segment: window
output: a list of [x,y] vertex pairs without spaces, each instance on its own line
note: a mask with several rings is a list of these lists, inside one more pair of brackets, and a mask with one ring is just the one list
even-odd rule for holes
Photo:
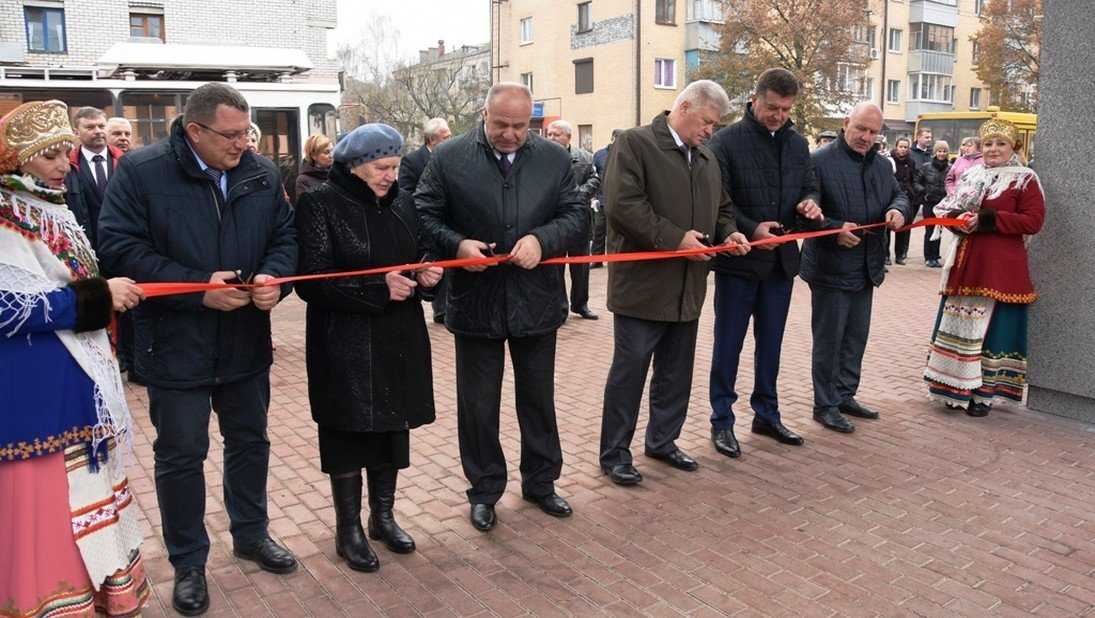
[[902,52],[902,38],[903,30],[895,28],[889,28],[888,43],[887,50],[893,52]]
[[973,40],[971,48],[971,60],[974,66],[979,65],[980,59],[980,45],[978,40]]
[[332,104],[311,104],[308,109],[308,135],[321,134],[325,135],[330,139],[335,141],[337,134],[337,112]]
[[170,124],[184,109],[187,95],[179,93],[154,93],[122,92],[120,98],[124,117],[132,123],[134,132],[133,136],[135,145],[148,145],[168,135]]
[[657,24],[668,25],[675,25],[675,0],[656,0],[655,5],[655,20]]
[[574,61],[575,73],[575,94],[581,94],[592,93],[594,90],[594,66],[592,57]]
[[955,38],[953,28],[934,24],[920,23],[910,24],[910,37],[909,50],[925,50],[954,53]]
[[877,46],[876,35],[877,27],[872,25],[867,30],[867,42],[870,48],[876,48]]
[[726,8],[723,0],[688,0],[686,3],[687,10],[686,17],[686,21],[691,22],[695,21],[713,23],[725,23]]
[[980,16],[984,10],[985,0],[973,0],[973,11],[975,15]]
[[587,151],[593,152],[592,132],[593,134],[592,125],[587,124],[581,125],[578,126],[579,147]]
[[155,38],[165,42],[165,37],[163,25],[163,15],[155,14],[150,14],[130,13],[130,37]]
[[527,17],[520,20],[520,40],[521,44],[531,43],[533,40],[533,28],[532,17]]
[[662,88],[675,89],[675,60],[659,58],[655,60],[655,67],[654,84],[655,88]]
[[592,30],[591,12],[591,2],[586,1],[577,5],[578,13],[577,32],[580,33],[588,32]]
[[67,53],[64,13],[63,9],[31,6],[25,6],[24,11],[28,51],[48,53]]
[[520,77],[521,77],[521,83],[527,87],[528,87],[530,91],[533,91],[533,73],[530,72],[526,73],[522,73]]
[[910,77],[910,89],[908,99],[913,100],[953,103],[954,88],[951,84],[951,76],[936,74],[915,74]]
[[899,103],[900,97],[900,80],[887,80],[887,96],[886,101],[889,103]]

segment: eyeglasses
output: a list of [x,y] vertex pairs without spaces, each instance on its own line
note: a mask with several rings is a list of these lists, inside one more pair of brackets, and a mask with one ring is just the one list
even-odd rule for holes
[[202,123],[195,121],[191,121],[200,127],[216,134],[231,142],[236,142],[247,139],[249,135],[249,130],[239,131],[240,132],[226,133],[222,132]]

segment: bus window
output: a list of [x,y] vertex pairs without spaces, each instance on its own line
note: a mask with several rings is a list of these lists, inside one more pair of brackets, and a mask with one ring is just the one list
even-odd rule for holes
[[274,161],[281,173],[284,186],[289,194],[291,199],[295,201],[295,183],[301,154],[300,150],[298,121],[299,117],[299,108],[252,108],[252,117],[262,133],[262,137],[259,147],[261,154]]
[[124,117],[129,120],[133,126],[133,147],[151,144],[167,136],[170,131],[170,125],[183,110],[187,96],[185,93],[143,92],[124,92],[119,96]]
[[311,104],[308,109],[308,135],[321,134],[326,135],[333,142],[337,136],[337,114],[333,105],[329,104]]

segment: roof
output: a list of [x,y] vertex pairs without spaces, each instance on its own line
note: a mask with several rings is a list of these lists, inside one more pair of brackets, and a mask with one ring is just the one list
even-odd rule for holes
[[131,69],[186,71],[268,71],[298,73],[312,69],[314,64],[301,49],[232,46],[218,45],[196,45],[119,42],[107,50],[96,62],[101,67],[113,70]]

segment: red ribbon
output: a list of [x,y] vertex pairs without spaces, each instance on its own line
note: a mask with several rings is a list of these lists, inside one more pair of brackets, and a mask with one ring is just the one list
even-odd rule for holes
[[[504,263],[510,259],[509,254],[477,258],[467,258],[396,265],[358,270],[274,278],[262,285],[278,285],[304,281],[379,275],[391,272],[416,271],[434,267],[449,269],[471,266],[492,266]],[[544,260],[540,264],[579,264],[662,260],[729,251],[728,245],[692,249],[667,251],[651,251],[551,258]],[[258,287],[254,284],[194,283],[161,283],[137,283],[147,298],[151,298],[217,290],[228,286],[244,289]],[[835,235],[843,232],[843,227],[815,231],[791,233],[750,242],[751,247],[776,245],[794,241]],[[965,221],[954,218],[927,218],[898,230],[904,231],[927,226],[964,227]],[[886,222],[853,227],[849,231],[858,231],[884,227]]]

